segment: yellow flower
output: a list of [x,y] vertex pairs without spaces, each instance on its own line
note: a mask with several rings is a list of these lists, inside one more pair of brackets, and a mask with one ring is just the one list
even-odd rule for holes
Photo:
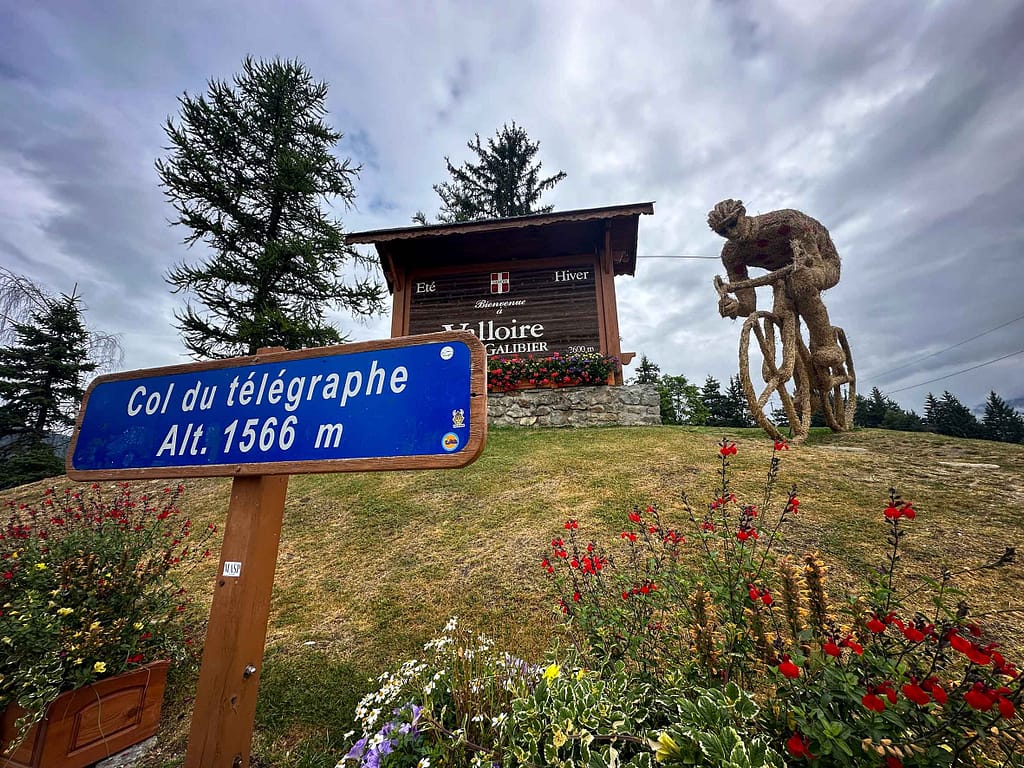
[[101,625],[99,621],[94,621],[90,624],[89,629],[89,631],[95,631],[100,628]]
[[544,680],[550,683],[552,681],[560,676],[560,667],[556,664],[550,664],[545,670],[542,676]]
[[656,750],[655,756],[656,762],[666,762],[680,755],[679,747],[667,733],[662,732],[656,741],[649,741],[651,748]]
[[47,565],[45,563],[41,562],[40,563],[36,563],[35,566],[36,570],[43,571],[47,569]]
[[106,671],[106,666],[105,662],[99,661],[94,664],[93,669],[94,673],[102,673]]
[[11,558],[13,559],[17,559],[19,555],[19,552],[17,551],[13,551],[11,554]]
[[83,662],[83,658],[81,657],[79,657],[75,659],[74,662],[76,665],[84,663]]
[[133,624],[133,628],[136,630],[140,630],[144,627],[144,623],[139,621],[138,621]]
[[579,669],[576,673],[574,678],[578,681],[583,679],[586,675],[586,670],[582,669]]
[[65,616],[69,615],[74,612],[74,608],[63,607],[58,609],[57,614],[61,616]]
[[567,740],[567,737],[565,733],[558,729],[556,729],[553,734],[553,743],[556,748],[559,748],[565,744]]

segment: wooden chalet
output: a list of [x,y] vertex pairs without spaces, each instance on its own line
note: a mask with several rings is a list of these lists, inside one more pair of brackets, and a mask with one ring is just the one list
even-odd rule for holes
[[[635,274],[639,216],[654,214],[654,202],[639,203],[442,225],[415,226],[348,234],[348,244],[374,244],[393,300],[392,337],[459,329],[472,330],[484,343],[489,355],[501,357],[595,352],[616,357],[628,364],[634,353],[623,353],[620,347],[614,277]],[[622,384],[621,364],[615,382]]]

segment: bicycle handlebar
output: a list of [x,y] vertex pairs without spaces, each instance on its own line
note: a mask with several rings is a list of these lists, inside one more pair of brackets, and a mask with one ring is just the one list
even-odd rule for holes
[[714,286],[721,298],[731,293],[749,288],[755,288],[775,283],[784,278],[795,269],[796,265],[791,264],[759,277],[733,283],[726,283],[721,276],[716,275],[713,282]]

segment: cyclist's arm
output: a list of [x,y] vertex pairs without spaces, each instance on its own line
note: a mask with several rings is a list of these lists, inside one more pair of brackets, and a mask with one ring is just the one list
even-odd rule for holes
[[[730,283],[734,283],[749,280],[749,275],[747,266],[742,260],[735,245],[731,242],[724,245],[721,258]],[[735,291],[735,295],[739,305],[737,315],[746,317],[756,311],[756,293],[754,288],[742,288]]]

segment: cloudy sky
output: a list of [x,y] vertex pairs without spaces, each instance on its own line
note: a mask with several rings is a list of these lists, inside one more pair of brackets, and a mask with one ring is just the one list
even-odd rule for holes
[[[825,295],[833,321],[849,333],[862,393],[875,386],[920,413],[926,392],[949,390],[973,407],[993,389],[1007,399],[1024,397],[1024,77],[1024,5],[1015,0],[977,2],[764,0],[703,2],[262,2],[0,1],[0,265],[61,293],[79,284],[92,326],[121,334],[127,369],[169,365],[187,360],[172,319],[183,298],[170,293],[162,275],[177,262],[202,255],[185,249],[158,185],[153,161],[164,154],[163,121],[177,112],[177,96],[204,92],[208,78],[230,79],[245,56],[298,58],[329,85],[329,122],[345,135],[337,152],[362,165],[356,209],[341,213],[347,231],[406,226],[417,209],[435,213],[439,202],[430,185],[445,179],[444,155],[469,160],[465,142],[515,119],[539,142],[545,169],[569,174],[545,200],[562,210],[655,200],[655,216],[641,218],[637,277],[617,279],[623,349],[644,353],[669,373],[726,381],[735,371],[739,324],[718,317],[711,279],[722,267],[716,260],[648,256],[718,256],[723,242],[705,226],[706,211],[721,198],[742,198],[751,214],[792,206],[827,225],[843,259],[842,281]],[[357,339],[387,338],[388,317],[361,326],[338,316]]]

